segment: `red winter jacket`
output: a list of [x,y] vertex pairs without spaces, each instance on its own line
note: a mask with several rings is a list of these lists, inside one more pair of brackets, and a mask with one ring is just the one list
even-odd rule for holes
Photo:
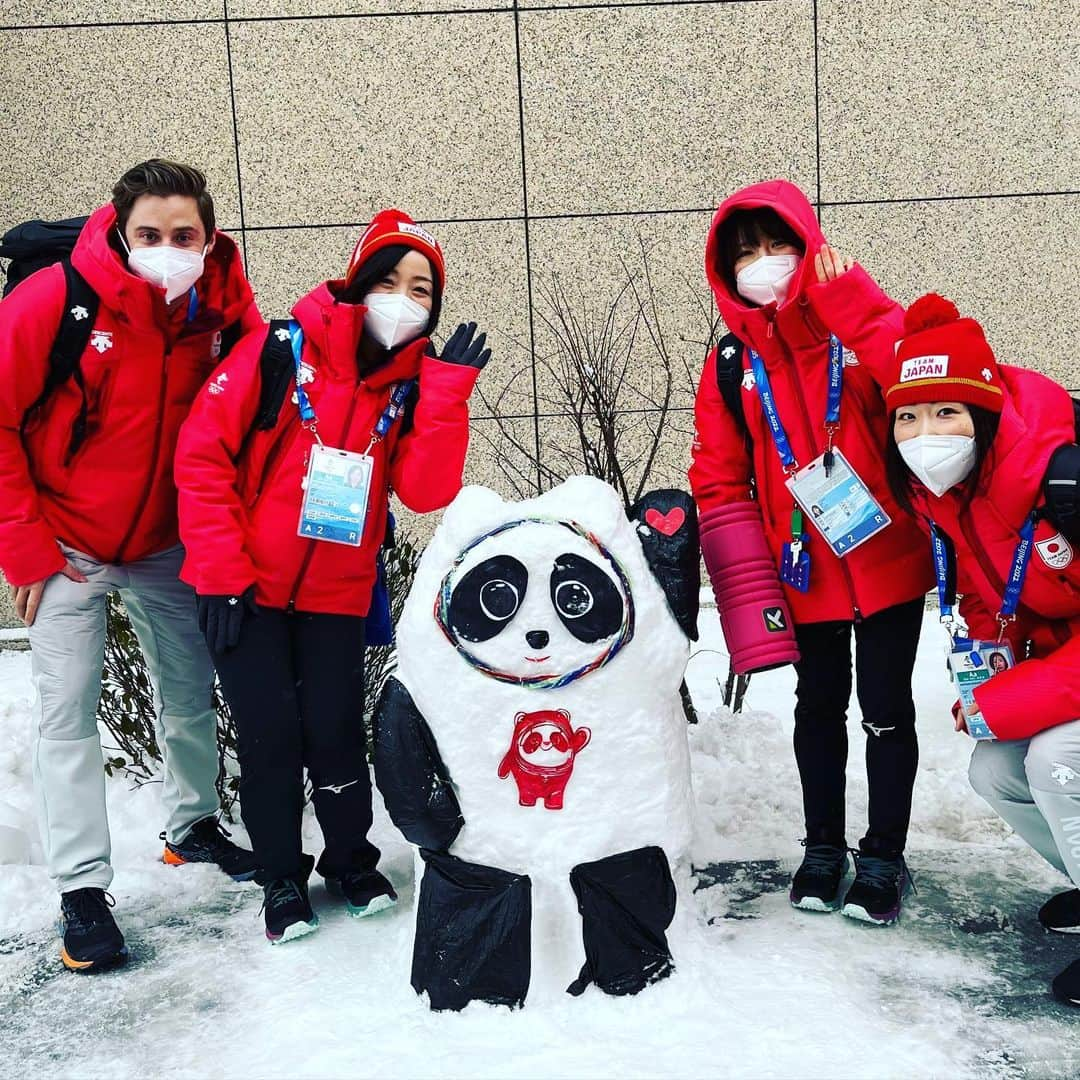
[[272,608],[364,616],[369,610],[377,552],[384,538],[389,488],[412,510],[426,513],[447,505],[460,489],[468,438],[468,398],[479,372],[425,355],[426,337],[406,345],[384,366],[358,379],[356,358],[366,307],[336,303],[334,295],[341,282],[325,282],[298,302],[292,311],[305,333],[302,360],[314,373],[305,389],[316,412],[320,437],[329,446],[363,453],[397,383],[419,376],[419,394],[407,432],[400,418],[372,451],[374,464],[369,507],[360,548],[298,537],[303,480],[313,436],[302,428],[296,401],[286,397],[273,430],[256,432],[241,451],[258,407],[260,394],[260,356],[266,333],[251,334],[242,340],[200,394],[181,433],[176,463],[181,529],[187,556],[180,576],[203,595],[238,595],[254,583],[258,603]]
[[[731,332],[763,358],[777,402],[778,411],[800,467],[824,452],[829,336],[833,331],[846,349],[840,424],[835,443],[893,520],[889,527],[840,559],[810,525],[811,584],[807,593],[784,587],[796,623],[856,619],[923,595],[933,584],[932,563],[915,523],[900,511],[888,489],[883,464],[886,426],[883,397],[866,363],[902,334],[903,309],[883,294],[866,272],[857,266],[832,282],[816,283],[812,259],[825,241],[811,206],[799,188],[783,180],[752,185],[727,199],[714,216],[706,247],[706,270],[721,315]],[[705,363],[695,405],[696,434],[688,477],[700,510],[750,498],[752,477],[762,506],[767,537],[778,564],[790,534],[793,499],[784,484],[784,472],[750,375],[745,375],[740,393],[753,448],[752,457],[718,389],[715,350]],[[720,225],[733,210],[769,206],[787,221],[805,242],[805,252],[788,303],[755,308],[730,291],[716,268]],[[749,349],[744,349],[743,371],[750,372]]]
[[[982,469],[976,493],[966,508],[954,491],[937,498],[916,481],[914,506],[927,520],[932,519],[951,537],[956,548],[957,590],[961,595],[960,608],[973,637],[994,640],[999,628],[996,620],[1022,526],[1034,507],[1042,503],[1041,486],[1050,457],[1057,448],[1076,439],[1072,402],[1064,388],[1035,372],[999,364],[1005,396],[998,432]],[[1026,655],[1029,641],[1031,658],[989,680],[974,692],[985,721],[1000,739],[1026,738],[1046,728],[1080,718],[1080,558],[1050,522],[1040,520],[1015,622],[1006,634],[1018,662]]]
[[262,324],[234,242],[219,231],[197,286],[198,307],[192,322],[168,315],[161,292],[127,269],[125,259],[109,243],[117,219],[111,204],[94,212],[79,236],[71,261],[101,300],[92,336],[80,362],[89,406],[87,436],[71,460],[66,459],[72,429],[82,398],[73,378],[56,390],[20,438],[22,416],[42,390],[66,295],[63,270],[58,263],[34,274],[0,303],[0,566],[11,585],[24,585],[47,578],[65,566],[58,540],[107,563],[134,562],[178,543],[172,460],[178,432],[196,394],[217,362],[221,328],[241,320],[245,330]]

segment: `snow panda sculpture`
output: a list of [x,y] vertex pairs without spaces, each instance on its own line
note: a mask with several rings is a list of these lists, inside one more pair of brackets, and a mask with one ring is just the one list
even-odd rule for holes
[[451,504],[421,560],[398,627],[398,665],[375,709],[375,776],[392,820],[418,851],[418,894],[411,984],[437,1009],[460,1009],[473,1000],[521,1006],[531,983],[561,990],[580,966],[569,992],[581,993],[590,982],[611,994],[635,993],[673,970],[666,934],[676,907],[669,862],[686,853],[693,821],[687,730],[679,690],[697,620],[699,557],[695,507],[686,493],[669,489],[648,494],[627,514],[615,490],[597,479],[577,476],[533,500],[509,504],[485,487],[466,487]]

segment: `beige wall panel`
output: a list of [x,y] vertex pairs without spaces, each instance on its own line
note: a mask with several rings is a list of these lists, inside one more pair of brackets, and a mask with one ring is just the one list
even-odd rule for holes
[[[481,376],[486,398],[504,414],[533,414],[534,404],[528,348],[528,310],[523,223],[516,222],[429,225],[445,249],[448,283],[436,339],[441,345],[461,321],[475,321],[487,335],[493,357]],[[261,309],[266,318],[286,318],[294,302],[321,281],[342,276],[362,227],[322,228],[256,231],[247,233],[249,274]],[[474,416],[491,415],[479,393],[473,395],[471,411]],[[528,367],[528,377],[511,380],[509,373]],[[507,394],[500,393],[509,381],[513,384]]]
[[1080,54],[1075,3],[986,0],[976,5],[960,0],[886,0],[884,4],[853,3],[849,0],[819,0],[820,97],[822,200],[831,201],[919,196],[1074,190],[1080,177]]
[[749,182],[783,175],[809,188],[815,181],[815,139],[812,12],[810,0],[778,0],[774,2],[608,8],[520,13],[521,43],[530,213],[535,215],[630,210],[702,208],[715,204],[719,195]]
[[229,19],[287,16],[309,16],[412,13],[501,9],[513,9],[513,0],[229,0]]
[[131,23],[146,20],[178,21],[182,20],[224,18],[224,0],[0,0],[0,27],[19,25],[66,25],[84,23]]
[[823,213],[824,230],[832,243],[861,262],[898,301],[906,305],[925,292],[936,291],[954,300],[962,313],[980,320],[999,361],[1041,370],[1072,388],[1080,388],[1080,364],[1076,346],[1080,338],[1080,313],[1075,300],[1080,291],[1080,263],[1074,255],[1080,247],[1080,196],[921,202],[870,206],[827,208]]
[[246,225],[362,222],[377,207],[396,204],[425,219],[506,216],[522,212],[520,153],[513,17],[500,13],[237,23],[231,32]]
[[[644,491],[665,487],[687,488],[686,472],[689,464],[693,430],[692,413],[680,409],[663,417],[656,411],[619,414],[615,422],[617,457],[621,465],[628,496],[632,499],[640,486],[651,453],[652,464],[648,471]],[[586,467],[576,423],[570,416],[542,418],[540,434],[544,489],[549,489],[567,476],[591,472]],[[587,434],[590,444],[596,444],[597,432],[589,427]],[[654,437],[659,430],[661,437],[657,445]],[[613,486],[620,490],[620,484],[612,479]]]
[[[658,319],[673,370],[671,406],[690,408],[704,358],[710,323],[716,317],[703,269],[704,244],[710,219],[708,212],[534,221],[530,227],[538,365],[538,399],[541,412],[564,411],[568,403],[553,372],[560,372],[556,311],[549,298],[556,280],[580,322],[598,329],[627,280],[627,270],[635,277],[639,295],[648,307],[642,244],[647,254],[648,277],[652,280]],[[626,388],[620,398],[620,407],[630,409],[652,408],[661,401],[666,381],[660,377],[661,363],[643,324],[632,348]],[[626,329],[639,306],[630,289],[624,293],[614,325]]]
[[4,582],[0,587],[0,628],[10,628],[22,626],[21,621],[16,617],[9,587]]
[[97,29],[4,31],[0,56],[0,84],[5,88],[0,109],[0,184],[4,192],[4,221],[14,223],[30,217],[62,217],[86,213],[109,200],[111,186],[127,168],[151,156],[170,156],[199,166],[207,172],[222,227],[239,223],[235,160],[224,27],[220,25],[116,27]]

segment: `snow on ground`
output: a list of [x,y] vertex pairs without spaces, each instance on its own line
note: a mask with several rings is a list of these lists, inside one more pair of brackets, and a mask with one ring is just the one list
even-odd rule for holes
[[[208,867],[169,868],[160,863],[158,787],[109,781],[117,911],[133,955],[127,969],[91,978],[64,973],[57,958],[56,899],[34,846],[31,865],[0,866],[0,1076],[174,1077],[645,1077],[1032,1077],[1069,1075],[1080,1070],[1074,1013],[1056,1006],[1046,991],[1050,977],[1075,957],[1073,942],[1042,933],[1034,913],[1047,894],[1068,886],[998,822],[966,785],[968,741],[952,732],[939,629],[928,614],[916,677],[922,750],[909,855],[919,892],[910,896],[900,926],[882,929],[789,908],[786,882],[800,854],[801,800],[790,744],[793,676],[788,670],[753,678],[744,713],[735,717],[719,703],[726,662],[714,612],[704,612],[702,641],[687,673],[703,721],[690,732],[699,820],[691,870],[680,874],[680,909],[669,935],[679,971],[633,999],[611,999],[592,988],[581,998],[529,1003],[519,1012],[474,1005],[462,1014],[432,1014],[410,988],[412,857],[379,807],[374,839],[384,850],[384,867],[403,893],[400,907],[377,918],[351,921],[317,885],[312,897],[323,923],[316,935],[276,949],[262,938],[259,888],[233,884]],[[0,795],[29,828],[33,819],[29,759],[29,657],[0,652]],[[865,819],[864,739],[852,707],[848,842],[856,841]],[[317,826],[308,820],[308,850],[318,851]]]

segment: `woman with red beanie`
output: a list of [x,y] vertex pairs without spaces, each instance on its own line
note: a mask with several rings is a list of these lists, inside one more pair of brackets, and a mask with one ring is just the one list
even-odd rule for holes
[[[943,620],[954,636],[951,666],[960,687],[967,676],[976,687],[954,709],[955,726],[977,738],[968,773],[974,789],[1043,857],[1080,887],[1080,563],[1074,547],[1080,537],[1076,493],[1080,475],[1075,403],[1061,386],[1039,373],[997,363],[977,321],[961,317],[951,303],[931,293],[911,306],[884,389],[891,423],[886,463],[895,497],[922,522],[935,555]],[[1050,899],[1038,915],[1047,930],[1080,933],[1080,889],[1075,887]],[[1080,964],[1078,960],[1054,980],[1057,998],[1080,1006]],[[966,672],[986,664],[985,675],[973,679]],[[964,631],[952,609],[958,597]]]
[[468,397],[490,355],[474,324],[459,326],[437,358],[430,340],[438,320],[445,278],[442,249],[432,235],[399,210],[378,213],[356,245],[344,280],[325,281],[295,304],[292,323],[269,331],[292,344],[288,378],[293,391],[269,423],[263,415],[267,330],[246,337],[203,389],[180,436],[176,465],[181,533],[188,552],[182,575],[198,592],[200,622],[237,727],[242,816],[263,871],[266,935],[274,943],[306,934],[317,926],[306,888],[312,866],[300,847],[305,767],[326,846],[316,868],[356,915],[370,914],[394,903],[394,888],[376,869],[380,853],[366,838],[372,821],[371,792],[362,719],[365,631],[392,489],[412,511],[429,512],[447,505],[460,489],[468,438]]
[[[747,522],[753,522],[783,582],[783,597],[794,621],[794,641],[786,656],[774,648],[775,663],[794,658],[797,672],[794,747],[803,790],[806,855],[791,884],[790,899],[795,907],[817,911],[835,910],[848,863],[845,817],[846,723],[852,680],[851,638],[854,631],[856,688],[863,715],[869,788],[869,827],[855,854],[855,879],[843,898],[843,914],[881,925],[896,922],[907,879],[904,852],[918,757],[911,679],[925,596],[932,583],[930,560],[914,524],[901,513],[887,486],[881,455],[886,423],[881,395],[866,362],[899,335],[903,313],[859,266],[849,267],[827,246],[807,196],[791,183],[779,180],[746,187],[726,200],[714,216],[706,247],[706,271],[721,315],[731,333],[707,359],[696,401],[696,431],[690,480],[701,518],[702,549],[725,618],[724,578],[745,550]],[[778,606],[761,610],[768,632],[781,632],[786,611]],[[722,379],[734,362],[734,410],[725,401]]]

